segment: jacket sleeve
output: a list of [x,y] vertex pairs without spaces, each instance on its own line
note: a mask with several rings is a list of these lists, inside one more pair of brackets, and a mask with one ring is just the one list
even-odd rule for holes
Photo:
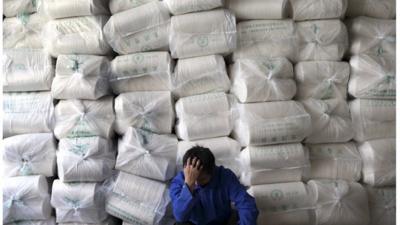
[[197,196],[192,194],[190,191],[189,187],[185,184],[183,179],[183,175],[179,174],[172,180],[170,187],[170,197],[172,202],[173,212],[174,215],[177,222],[185,222],[189,221],[190,215],[192,210],[194,206],[198,200]]

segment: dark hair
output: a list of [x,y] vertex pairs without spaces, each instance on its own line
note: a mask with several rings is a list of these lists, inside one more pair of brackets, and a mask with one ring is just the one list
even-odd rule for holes
[[195,146],[187,150],[187,151],[183,157],[183,165],[187,165],[186,164],[189,159],[189,158],[193,158],[195,157],[200,160],[201,165],[203,166],[202,171],[206,173],[207,174],[212,175],[213,172],[215,167],[215,158],[212,152],[207,148],[199,146]]

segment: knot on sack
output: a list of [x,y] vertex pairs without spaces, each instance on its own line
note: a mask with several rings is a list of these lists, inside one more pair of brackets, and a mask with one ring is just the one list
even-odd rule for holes
[[24,203],[22,199],[21,199],[16,195],[12,195],[10,199],[9,200],[5,202],[4,207],[10,208],[14,205],[24,205]]

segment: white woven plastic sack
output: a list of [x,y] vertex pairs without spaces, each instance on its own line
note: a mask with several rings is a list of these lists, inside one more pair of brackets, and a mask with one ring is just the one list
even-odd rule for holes
[[363,169],[362,173],[363,177],[363,182],[369,185],[378,187],[387,186],[394,186],[396,183],[396,141],[393,137],[392,139],[381,139],[368,141],[360,144],[358,148],[360,152],[363,162]]
[[299,40],[298,43],[298,48],[297,61],[340,61],[344,55],[348,47],[348,35],[346,27],[340,20],[317,20],[315,21],[309,21],[301,22],[297,23],[297,32]]
[[107,40],[115,52],[122,54],[127,54],[131,53],[155,50],[166,50],[168,46],[168,41],[170,21],[170,16],[167,8],[163,4],[162,2],[154,1],[144,5],[114,14],[107,23],[104,28],[104,32]]
[[179,138],[188,141],[225,136],[229,135],[233,126],[232,123],[229,98],[224,92],[217,92],[215,93],[211,93],[200,95],[191,96],[179,99],[176,103],[175,107],[178,120],[176,124],[175,131]]
[[100,185],[96,183],[64,183],[59,180],[55,180],[52,189],[51,204],[56,210],[56,219],[57,223],[69,222],[90,223],[99,223],[107,217],[107,213],[105,211],[105,196],[101,189]]
[[304,141],[307,143],[329,143],[348,142],[353,138],[354,134],[349,107],[346,101],[341,99],[333,99],[323,100],[309,99],[302,102],[306,111],[311,117],[311,132]]
[[167,207],[170,201],[167,186],[166,184],[160,182],[121,172],[120,172],[113,187],[112,188],[106,202],[106,212],[132,224],[145,224],[154,225],[158,224],[164,215]]
[[92,137],[63,138],[59,142],[57,156],[58,178],[63,182],[101,182],[110,176],[115,164],[115,152],[112,143],[108,140],[99,137],[96,136]]
[[42,0],[42,5],[44,13],[53,19],[65,18],[70,17],[86,16],[97,15],[108,15],[109,13],[107,3],[108,5],[108,1],[104,0]]
[[363,142],[369,140],[375,139],[390,138],[395,138],[396,134],[396,101],[388,100],[357,99],[350,102],[350,107],[353,126],[355,133],[354,139],[359,142]]
[[204,94],[210,92],[228,92],[230,87],[230,81],[226,69],[224,58],[220,55],[208,55],[210,56],[205,56],[183,59],[178,60],[171,80],[172,84],[173,94],[176,98],[180,98],[195,95]]
[[244,149],[240,154],[240,159],[242,166],[242,172],[240,177],[241,183],[247,186],[259,184],[281,183],[301,181],[304,168],[309,167],[309,162],[306,157],[302,144],[294,144],[277,145],[265,146],[250,146]]
[[[95,224],[100,225],[121,225],[121,221],[117,218],[115,217],[109,216],[103,221]],[[71,222],[67,222],[65,223],[58,223],[58,225],[93,225],[93,223],[87,223]]]
[[18,15],[17,17],[5,18],[3,22],[3,48],[42,48],[42,42],[41,33],[44,26],[48,21],[48,18],[38,13],[30,14],[23,13]]
[[108,94],[111,92],[108,82],[110,70],[110,63],[107,57],[91,55],[59,55],[57,59],[56,70],[56,74],[51,87],[52,96],[57,99],[80,99],[95,100]]
[[347,25],[351,44],[349,51],[351,55],[355,55],[364,53],[381,56],[382,55],[387,55],[395,58],[396,52],[396,20],[390,20],[378,19],[366,17],[359,17],[348,21]]
[[52,81],[54,76],[54,68],[52,59],[50,55],[42,50],[34,49],[4,49],[2,57],[3,67],[3,92],[40,91],[50,90]]
[[315,219],[315,225],[362,225],[369,224],[370,219],[369,218],[368,199],[366,191],[361,184],[354,182],[347,182],[343,180],[313,180],[308,182],[307,187],[311,201],[314,207]]
[[56,222],[55,217],[51,217],[50,219],[44,220],[31,220],[17,221],[9,223],[6,224],[9,225],[56,225]]
[[348,143],[326,144],[307,144],[306,146],[309,152],[310,166],[309,174],[306,175],[307,178],[312,179],[330,179],[334,180],[339,179],[350,181],[357,181],[361,179],[362,161],[361,156],[357,149],[356,145],[352,142],[346,142]]
[[142,52],[144,53],[139,53],[121,56],[117,56],[111,63],[111,72],[110,83],[115,94],[119,94],[124,92],[143,91],[170,91],[171,74],[173,69],[173,62],[168,52]]
[[51,132],[54,125],[54,107],[52,98],[50,92],[33,92],[29,93],[3,93],[3,137],[8,137],[13,135],[31,133]]
[[347,8],[348,0],[290,0],[292,8],[293,19],[296,21],[312,20],[327,19],[339,19],[344,17]]
[[232,81],[231,93],[232,93],[243,103],[273,101],[283,101],[292,99],[296,92],[296,84],[294,80],[293,67],[290,61],[285,58],[278,58],[270,59],[261,57],[259,58],[239,59],[235,61],[235,63],[230,66],[230,77]]
[[295,77],[297,85],[297,90],[296,99],[304,100],[309,98],[318,99],[330,99],[334,98],[343,99],[347,99],[347,89],[350,73],[350,65],[346,62],[340,62],[318,61],[311,61],[307,62],[299,62],[295,67]]
[[160,135],[143,130],[129,127],[125,133],[122,139],[119,140],[118,145],[118,154],[115,169],[139,176],[162,181],[166,181],[172,178],[175,174],[175,162],[178,142],[176,136],[170,134]]
[[352,56],[350,60],[351,70],[351,74],[349,84],[349,93],[353,96],[357,98],[380,99],[395,99],[396,95],[396,61],[395,57],[387,56],[381,56],[362,54],[363,55]]
[[262,225],[309,225],[313,223],[311,212],[311,203],[308,196],[306,186],[300,182],[294,182],[292,183],[269,184],[263,185],[258,185],[252,186],[248,189],[248,193],[254,197],[260,213],[257,219],[257,224]]
[[17,177],[7,178],[3,180],[2,188],[3,194],[3,224],[24,220],[46,220],[50,218],[52,210],[50,203],[50,197],[48,188],[48,184],[44,176],[21,176]]
[[18,135],[3,139],[4,148],[3,157],[4,175],[8,177],[15,176],[42,175],[47,177],[51,177],[55,174],[56,156],[56,143],[52,133],[38,133],[34,134],[30,134]]
[[365,16],[378,18],[389,19],[394,18],[396,14],[396,0],[382,0],[378,1],[362,0],[348,0],[348,9],[346,15],[346,16],[351,17]]
[[104,37],[103,32],[103,27],[109,18],[108,16],[84,16],[82,17],[76,17],[53,20],[49,21],[43,29],[43,43],[45,50],[55,57],[61,54],[79,54],[102,55],[106,55],[110,53],[111,49]]
[[370,217],[371,221],[370,222],[371,225],[396,225],[396,187],[390,188],[376,188],[368,187],[366,188],[368,195],[369,205]]
[[14,17],[20,14],[25,13],[33,13],[37,11],[38,5],[39,2],[35,0],[3,0],[3,14],[7,17]]
[[80,137],[99,136],[105,138],[109,138],[113,136],[113,125],[115,117],[113,109],[113,97],[104,97],[96,101],[88,100],[61,100],[57,105],[55,110],[56,124],[54,130],[55,136],[59,139],[69,137]]
[[228,137],[220,137],[218,138],[205,139],[194,141],[182,141],[178,142],[178,149],[176,161],[177,171],[181,171],[183,168],[183,157],[187,151],[191,148],[195,146],[199,146],[209,148],[213,154],[215,158],[215,164],[219,166],[223,166],[231,170],[239,177],[240,171],[240,164],[238,156],[239,156],[241,148],[240,144],[235,140]]
[[267,19],[282,19],[287,17],[287,0],[244,0],[246,1],[240,0],[226,0],[226,7],[230,9],[235,15],[238,20],[246,20]]
[[135,8],[153,1],[159,1],[157,0],[132,0],[128,1],[124,0],[109,0],[109,8],[112,14],[114,14],[118,13],[122,11],[128,10],[132,8]]
[[170,12],[174,15],[179,15],[194,12],[210,10],[216,8],[223,7],[224,4],[224,0],[166,0],[164,1]]
[[127,131],[129,127],[132,127],[150,131],[155,133],[164,134],[171,133],[175,118],[171,93],[164,91],[157,92],[136,92],[124,93],[115,98],[115,103],[116,123],[115,130],[121,135]]
[[171,22],[171,32],[169,42],[171,54],[173,58],[186,58],[216,54],[227,54],[231,52],[235,49],[237,44],[236,29],[236,22],[235,15],[228,10],[218,9],[220,10],[216,10],[194,13],[172,17]]
[[240,142],[243,147],[251,145],[256,146],[300,142],[311,132],[311,119],[309,114],[305,111],[303,106],[299,103],[294,101],[281,101],[279,102],[251,103],[252,104],[237,104],[237,110],[240,117],[235,121],[235,125],[233,131],[233,137]]

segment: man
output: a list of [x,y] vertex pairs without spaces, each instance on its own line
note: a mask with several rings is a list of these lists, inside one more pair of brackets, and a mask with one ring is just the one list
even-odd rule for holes
[[223,225],[227,224],[231,216],[231,202],[233,202],[238,212],[239,220],[239,225],[255,225],[258,214],[254,198],[247,193],[245,187],[241,185],[234,173],[230,170],[223,167],[215,165],[215,159],[210,149],[196,146],[187,151],[183,158],[184,171],[179,173],[173,180],[170,187],[170,196],[172,200],[173,212],[178,225],[188,224],[203,225]]

